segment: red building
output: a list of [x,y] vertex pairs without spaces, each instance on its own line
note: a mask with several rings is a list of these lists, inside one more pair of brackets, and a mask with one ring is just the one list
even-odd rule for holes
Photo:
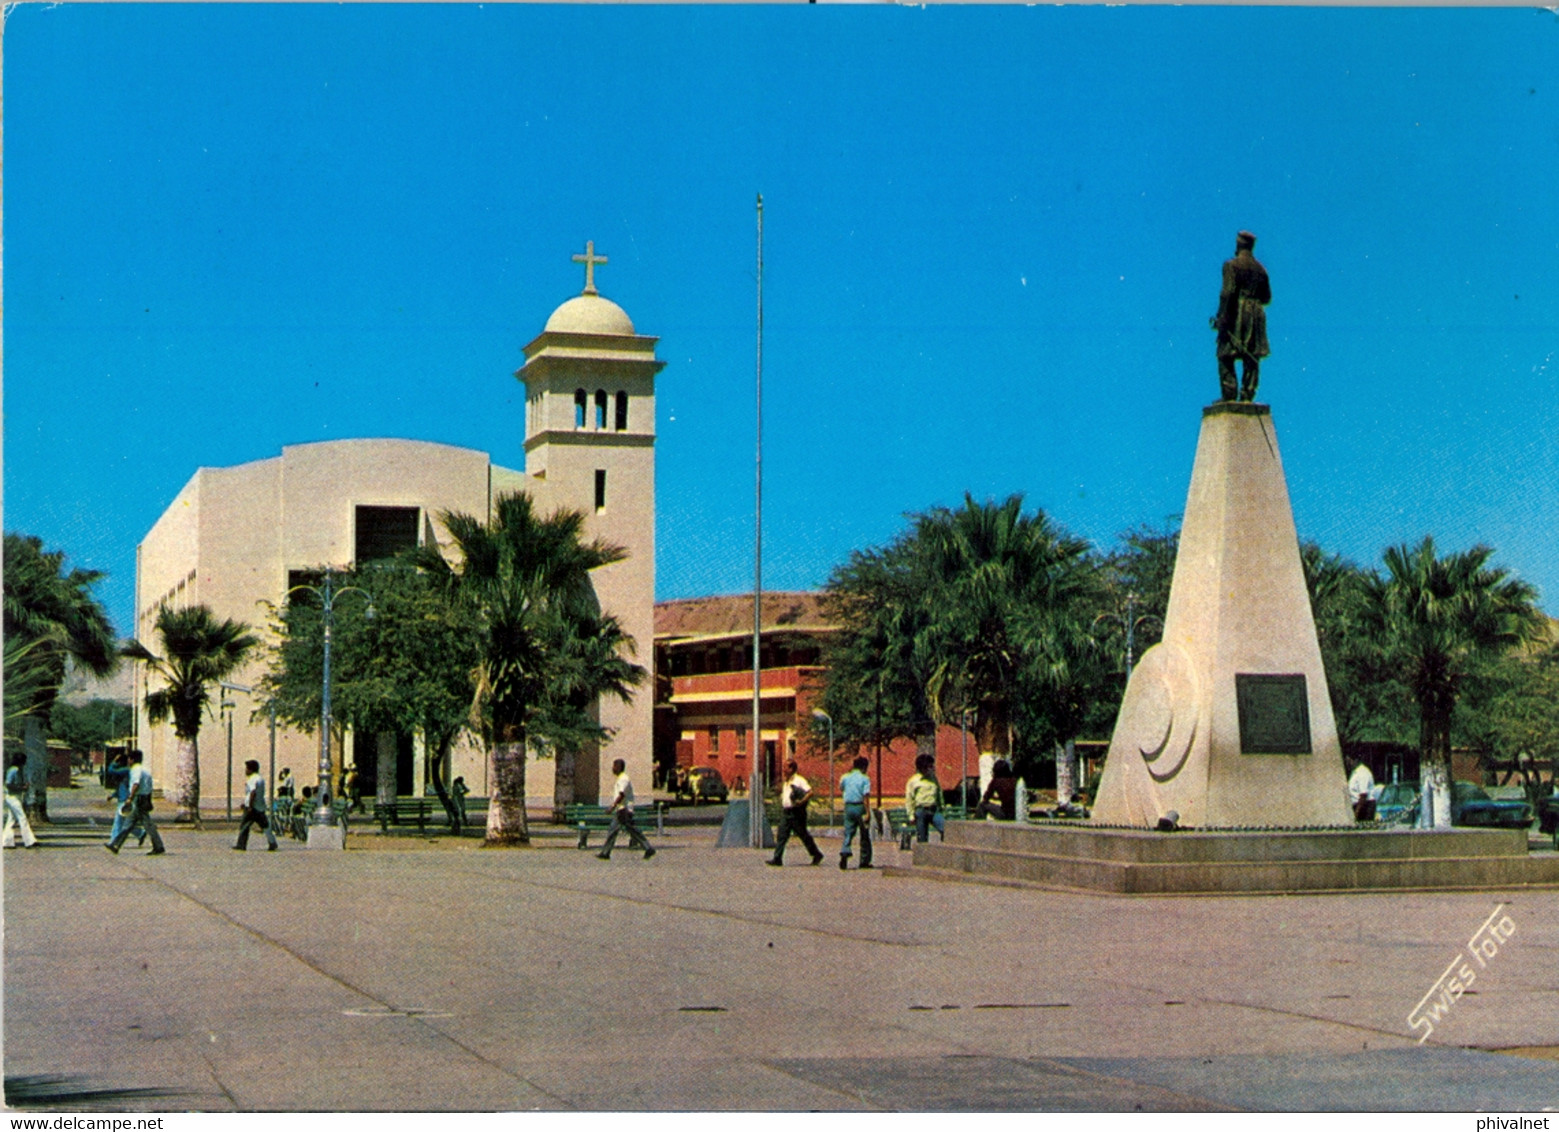
[[[836,629],[822,614],[819,593],[774,591],[763,595],[759,734],[755,743],[752,734],[752,661],[753,607],[751,594],[685,599],[658,603],[655,610],[655,755],[657,782],[664,782],[670,768],[715,767],[726,781],[743,791],[751,778],[754,757],[762,759],[766,781],[772,784],[787,758],[795,758],[819,797],[828,797],[831,771],[825,726],[815,725],[811,714],[819,701],[826,669],[821,665],[822,645]],[[839,745],[833,753],[833,781],[845,774],[858,753],[870,757],[873,782],[891,807],[914,770],[915,744],[900,739],[882,749]],[[955,787],[964,768],[964,742],[959,728],[942,727],[937,736],[937,778],[944,787]],[[967,747],[967,773],[978,774],[978,753],[970,736]]]

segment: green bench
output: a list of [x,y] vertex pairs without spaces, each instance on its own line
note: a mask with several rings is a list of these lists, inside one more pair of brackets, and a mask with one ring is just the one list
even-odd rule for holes
[[388,833],[391,823],[398,826],[415,824],[419,833],[423,833],[433,812],[433,799],[423,796],[404,796],[387,803],[376,801],[374,805],[374,820],[380,824],[382,833]]
[[[612,815],[607,807],[596,804],[575,803],[567,806],[564,811],[564,823],[578,831],[577,849],[587,849],[589,835],[592,830],[608,831],[612,823]],[[635,822],[641,833],[647,832],[645,819],[649,810],[653,812],[656,835],[662,835],[664,831],[664,808],[659,802],[635,806]]]

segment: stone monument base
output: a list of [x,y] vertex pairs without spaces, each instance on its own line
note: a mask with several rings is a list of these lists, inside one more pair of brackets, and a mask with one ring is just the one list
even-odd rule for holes
[[1127,895],[1234,894],[1416,890],[1437,891],[1559,887],[1559,854],[1529,854],[1526,830],[1470,829],[1427,831],[1408,829],[1338,828],[1277,830],[1184,830],[1171,833],[1084,825],[948,822],[945,841],[914,845],[914,870],[889,870],[962,879]]

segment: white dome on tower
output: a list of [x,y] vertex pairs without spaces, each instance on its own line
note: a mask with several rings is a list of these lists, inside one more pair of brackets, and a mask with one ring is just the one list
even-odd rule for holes
[[569,299],[555,310],[545,325],[545,332],[634,336],[634,326],[625,311],[615,303],[597,294],[585,293]]

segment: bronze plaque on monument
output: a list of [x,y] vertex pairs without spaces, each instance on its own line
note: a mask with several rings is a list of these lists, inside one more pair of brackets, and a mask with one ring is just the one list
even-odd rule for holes
[[1235,680],[1241,750],[1243,754],[1310,754],[1312,750],[1306,680],[1304,674],[1282,675],[1244,674],[1236,673]]

